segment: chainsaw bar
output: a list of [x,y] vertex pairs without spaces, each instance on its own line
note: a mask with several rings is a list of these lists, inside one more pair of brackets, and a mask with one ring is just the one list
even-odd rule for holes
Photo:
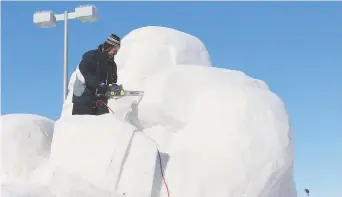
[[111,97],[115,99],[117,99],[127,96],[142,96],[144,95],[144,91],[140,91],[126,90],[121,90],[119,94],[117,95],[113,95],[113,92],[111,96]]

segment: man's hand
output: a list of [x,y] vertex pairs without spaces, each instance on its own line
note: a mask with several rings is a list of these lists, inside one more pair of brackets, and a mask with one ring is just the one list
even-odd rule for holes
[[108,85],[107,87],[105,83],[102,83],[98,85],[100,86],[97,88],[96,94],[105,94],[108,90]]

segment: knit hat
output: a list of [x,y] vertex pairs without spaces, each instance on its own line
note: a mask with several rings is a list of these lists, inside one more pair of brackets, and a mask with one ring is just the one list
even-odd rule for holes
[[104,43],[104,49],[106,50],[110,47],[120,47],[120,44],[121,40],[117,35],[113,34],[111,34],[106,40]]

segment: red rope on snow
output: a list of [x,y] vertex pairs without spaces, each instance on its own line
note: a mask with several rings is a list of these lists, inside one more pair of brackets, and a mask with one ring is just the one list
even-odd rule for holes
[[159,150],[157,149],[159,160],[160,164],[160,168],[163,181],[167,191],[168,197],[170,197],[169,189],[167,183],[166,183],[164,175],[162,166],[162,162]]
[[[160,152],[157,148],[158,155],[160,166],[161,173],[163,181],[167,191],[168,197],[170,197],[170,194],[168,186],[165,180],[164,174],[163,171],[162,162]],[[114,114],[114,112],[104,101],[100,100],[96,101],[96,107],[102,106],[100,105],[103,104],[105,106]]]

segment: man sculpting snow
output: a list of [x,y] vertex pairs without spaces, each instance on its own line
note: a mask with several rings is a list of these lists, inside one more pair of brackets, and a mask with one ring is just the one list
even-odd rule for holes
[[97,49],[91,50],[83,54],[81,62],[79,64],[76,75],[76,79],[73,86],[73,96],[72,100],[73,104],[72,115],[99,115],[109,113],[108,108],[103,104],[108,104],[108,92],[120,91],[121,87],[117,85],[117,66],[114,60],[114,57],[120,48],[120,39],[116,34],[111,34],[104,43],[99,45]]

